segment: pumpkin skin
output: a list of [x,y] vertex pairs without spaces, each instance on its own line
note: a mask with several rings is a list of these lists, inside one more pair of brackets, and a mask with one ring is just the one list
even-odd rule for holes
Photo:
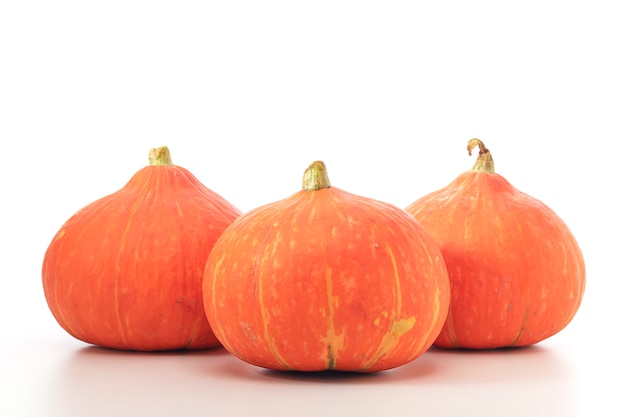
[[203,285],[206,314],[216,335],[226,350],[247,363],[272,370],[313,372],[331,370],[369,373],[392,368],[411,362],[429,348],[443,326],[449,302],[449,284],[445,264],[438,247],[420,224],[406,212],[389,204],[352,194],[330,185],[323,162],[315,161],[305,172],[302,190],[282,200],[259,207],[244,214],[225,230],[216,243],[207,261]]
[[475,146],[481,147],[478,159],[472,170],[463,173],[447,186],[417,200],[406,208],[425,227],[438,243],[447,265],[451,287],[451,299],[448,319],[434,345],[443,348],[484,349],[532,345],[558,333],[572,320],[581,303],[586,280],[584,259],[576,240],[562,219],[552,210],[539,200],[514,188],[505,178],[494,172],[491,154],[478,139],[471,139],[468,146],[469,155]]
[[114,349],[144,351],[211,348],[219,345],[207,321],[202,304],[202,272],[210,250],[220,234],[241,212],[227,201],[206,187],[187,169],[173,165],[167,146],[150,150],[150,165],[138,170],[123,188],[86,206],[71,217],[57,232],[45,253],[42,268],[44,294],[51,312],[63,329],[76,338],[88,343]]

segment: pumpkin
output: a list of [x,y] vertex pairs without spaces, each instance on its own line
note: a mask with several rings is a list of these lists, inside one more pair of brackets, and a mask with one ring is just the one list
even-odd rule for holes
[[429,348],[443,326],[449,302],[449,285],[446,267],[438,247],[421,225],[405,211],[387,203],[355,195],[331,185],[323,161],[314,161],[304,173],[302,189],[289,197],[254,209],[235,220],[219,238],[209,256],[204,272],[203,289],[206,314],[215,334],[226,350],[247,363],[276,371],[342,371],[370,373],[403,365],[418,357]]
[[211,348],[219,345],[207,321],[202,303],[202,274],[209,251],[223,230],[241,214],[234,206],[202,184],[189,170],[172,164],[168,147],[153,148],[148,155],[150,164],[136,172],[123,188],[88,205],[73,215],[57,232],[45,252],[42,269],[43,287],[46,300],[53,315],[63,329],[76,338],[88,343],[116,349],[146,351]]
[[471,139],[468,144],[469,155],[477,145],[480,152],[472,169],[461,174],[445,187],[419,198],[406,208],[428,231],[439,245],[447,266],[451,288],[450,308],[446,322],[434,345],[443,348],[484,349],[532,345],[558,333],[572,320],[581,303],[586,281],[584,259],[576,240],[564,221],[544,203],[517,189],[500,174],[495,173],[492,154],[479,139]]

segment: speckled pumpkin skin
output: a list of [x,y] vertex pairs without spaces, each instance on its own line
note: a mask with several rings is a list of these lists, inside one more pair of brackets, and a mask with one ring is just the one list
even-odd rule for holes
[[241,359],[256,366],[282,371],[339,371],[372,372],[393,368],[414,360],[431,346],[444,322],[449,302],[449,285],[446,267],[438,247],[421,225],[405,211],[385,203],[354,195],[335,187],[311,191],[301,191],[285,199],[256,209],[241,216],[218,239],[209,257],[204,274],[204,302],[208,319],[217,337],[226,349]]
[[503,177],[496,173],[469,171],[462,174],[446,187],[423,197],[406,208],[428,231],[439,245],[447,265],[451,286],[451,301],[449,315],[442,331],[434,344],[439,347],[481,349],[531,345],[550,337],[564,328],[573,318],[581,303],[585,285],[585,267],[582,253],[573,235],[564,222],[548,207],[540,201],[516,189]]

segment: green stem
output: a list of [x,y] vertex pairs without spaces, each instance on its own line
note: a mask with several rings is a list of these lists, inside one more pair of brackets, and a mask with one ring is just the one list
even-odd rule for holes
[[170,152],[167,146],[161,146],[163,147],[154,148],[150,150],[149,155],[149,162],[151,166],[172,166],[172,161],[171,157]]
[[305,191],[314,191],[319,190],[323,188],[330,188],[330,182],[324,162],[320,161],[315,161],[307,168],[303,175],[302,188]]
[[494,162],[490,152],[485,146],[481,140],[475,138],[470,140],[469,140],[467,148],[470,156],[472,155],[472,151],[477,145],[479,148],[479,154],[472,168],[472,171],[494,173]]

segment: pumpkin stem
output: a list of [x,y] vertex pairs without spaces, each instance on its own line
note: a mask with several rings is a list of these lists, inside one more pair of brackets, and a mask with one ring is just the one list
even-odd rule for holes
[[168,166],[172,165],[171,155],[169,150],[167,146],[161,146],[163,147],[154,148],[150,150],[149,155],[149,162],[151,166]]
[[489,150],[487,149],[482,141],[476,138],[474,138],[469,140],[467,148],[470,156],[472,155],[472,149],[477,146],[479,147],[479,154],[475,163],[472,168],[472,171],[494,173],[494,162]]
[[302,187],[303,191],[314,191],[319,190],[323,188],[330,188],[330,182],[324,162],[320,161],[315,161],[306,169],[303,176]]

